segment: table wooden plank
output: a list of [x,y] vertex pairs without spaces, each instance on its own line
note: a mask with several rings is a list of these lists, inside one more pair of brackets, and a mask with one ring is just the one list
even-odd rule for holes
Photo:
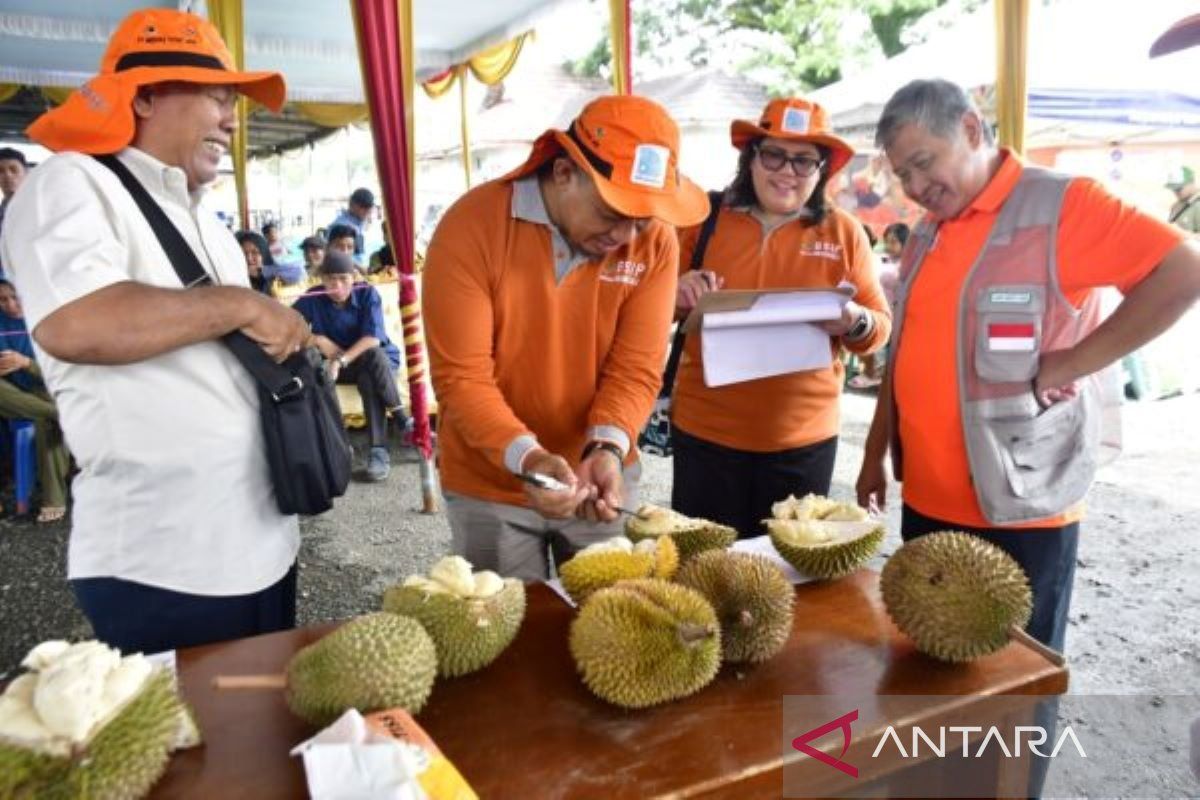
[[[627,711],[595,699],[578,678],[568,650],[567,631],[575,612],[542,584],[529,586],[527,618],[514,644],[486,670],[460,678],[440,679],[418,720],[482,797],[545,797],[778,796],[781,785],[782,696],[786,694],[892,694],[947,695],[947,705],[963,702],[962,695],[1055,694],[1066,691],[1067,672],[1017,644],[968,665],[946,665],[919,654],[888,620],[879,595],[877,573],[862,571],[842,580],[797,587],[795,629],[783,653],[758,666],[725,666],[712,685],[691,697],[651,709]],[[303,766],[286,752],[314,731],[287,711],[281,692],[217,692],[210,687],[214,675],[281,671],[293,652],[331,629],[328,625],[180,651],[179,660],[183,692],[196,710],[207,746],[177,755],[154,797],[284,798],[304,795]]]

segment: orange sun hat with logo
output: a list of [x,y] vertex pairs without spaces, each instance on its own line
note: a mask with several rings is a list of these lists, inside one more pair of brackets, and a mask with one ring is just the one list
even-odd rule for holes
[[772,99],[764,109],[757,124],[747,120],[735,120],[731,125],[731,140],[734,147],[740,150],[753,140],[762,137],[810,142],[829,149],[827,175],[833,175],[853,158],[855,151],[847,142],[833,134],[824,108],[817,103],[800,97]]
[[53,151],[67,150],[93,154],[113,153],[127,146],[135,136],[133,101],[140,86],[172,81],[211,85],[232,85],[236,90],[278,113],[287,94],[281,73],[236,71],[230,52],[211,23],[197,15],[168,9],[148,9],[133,12],[114,30],[96,76],[71,94],[63,104],[38,117],[26,131],[29,138]]
[[527,161],[502,179],[511,180],[531,174],[549,159],[564,153],[592,178],[602,199],[618,213],[635,218],[655,218],[680,228],[698,224],[708,215],[709,203],[706,192],[679,172],[678,163],[680,138],[677,125],[660,105],[646,98],[630,95],[600,97],[588,103],[566,131],[548,130],[536,139]]

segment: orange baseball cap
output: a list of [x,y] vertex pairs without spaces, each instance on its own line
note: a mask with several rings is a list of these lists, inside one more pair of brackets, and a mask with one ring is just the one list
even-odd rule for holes
[[520,167],[503,177],[508,181],[532,173],[548,160],[564,152],[593,179],[601,197],[611,208],[628,217],[658,219],[675,226],[683,227],[699,224],[708,215],[709,203],[706,192],[678,172],[679,134],[677,125],[660,105],[643,97],[623,95],[600,97],[587,104],[566,131],[549,129],[535,141],[530,156]]
[[125,18],[113,33],[96,76],[71,94],[63,104],[41,115],[25,130],[30,139],[54,151],[68,150],[93,154],[114,153],[132,142],[136,128],[132,104],[139,86],[174,81],[211,85],[227,85],[278,113],[287,96],[283,76],[274,72],[240,72],[234,69],[232,56],[215,28],[206,20],[193,14],[167,9],[156,8],[136,11]]
[[735,120],[731,125],[731,140],[734,147],[740,150],[755,138],[766,137],[804,141],[824,146],[830,150],[827,174],[833,175],[850,161],[855,151],[849,144],[831,132],[826,111],[818,103],[799,97],[772,99],[764,109],[757,124],[747,120]]

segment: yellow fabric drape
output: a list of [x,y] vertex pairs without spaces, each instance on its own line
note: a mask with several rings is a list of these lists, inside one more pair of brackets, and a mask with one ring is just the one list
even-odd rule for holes
[[[245,68],[244,51],[243,0],[208,0],[209,19],[217,29],[231,53],[236,69],[241,70]],[[238,125],[233,137],[231,152],[238,200],[240,223],[243,229],[250,229],[246,175],[248,140],[248,100],[239,94],[236,111]]]
[[299,102],[288,104],[290,108],[306,120],[322,127],[340,128],[350,124],[366,121],[369,117],[367,104]]
[[995,0],[997,69],[996,76],[996,108],[999,144],[1020,153],[1024,151],[1024,134],[1027,99],[1027,55],[1029,8],[1028,0]]
[[530,30],[508,41],[479,52],[462,64],[456,64],[434,78],[421,83],[423,89],[430,98],[435,99],[447,93],[453,86],[457,80],[465,78],[464,72],[468,67],[477,80],[487,85],[493,85],[503,80],[513,69],[525,44],[534,36],[534,31]]
[[436,99],[442,96],[447,92],[455,85],[458,74],[458,66],[449,68],[445,73],[437,77],[421,83],[422,88],[431,99]]
[[0,84],[0,103],[5,102],[15,95],[20,89],[22,87],[18,84]]
[[71,87],[55,87],[43,86],[38,89],[45,98],[55,105],[59,105],[66,101],[68,97],[73,90]]
[[612,56],[612,79],[614,92],[618,94],[627,94],[631,92],[631,77],[628,73],[628,67],[627,56],[630,44],[627,40],[628,8],[627,0],[609,0],[610,16],[610,40]]

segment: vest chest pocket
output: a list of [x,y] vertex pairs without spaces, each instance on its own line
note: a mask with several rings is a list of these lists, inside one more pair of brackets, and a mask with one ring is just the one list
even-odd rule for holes
[[1045,305],[1045,288],[1037,285],[986,287],[980,291],[976,304],[976,332],[974,352],[974,368],[977,376],[986,382],[1001,383],[1029,381],[1037,375],[1042,335],[1042,322]]

